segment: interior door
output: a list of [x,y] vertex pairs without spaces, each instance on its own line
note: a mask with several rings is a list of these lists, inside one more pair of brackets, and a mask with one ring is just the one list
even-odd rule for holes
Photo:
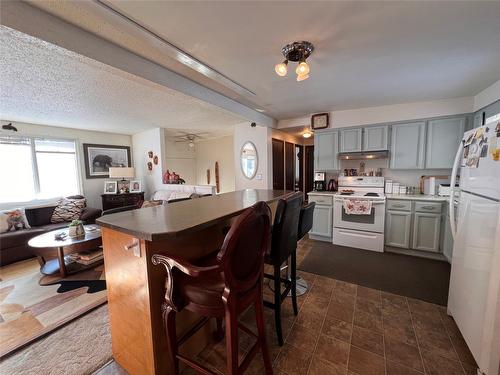
[[285,190],[295,190],[295,175],[294,171],[295,159],[295,148],[293,143],[285,142]]
[[295,190],[298,191],[304,191],[304,181],[303,177],[304,171],[304,164],[303,166],[304,158],[304,147],[301,145],[295,145]]
[[305,146],[304,159],[304,167],[305,165],[304,178],[305,182],[304,184],[305,194],[313,190],[314,170],[314,145],[309,146]]
[[284,141],[276,139],[272,138],[272,146],[273,168],[273,190],[282,190],[285,188],[284,177]]

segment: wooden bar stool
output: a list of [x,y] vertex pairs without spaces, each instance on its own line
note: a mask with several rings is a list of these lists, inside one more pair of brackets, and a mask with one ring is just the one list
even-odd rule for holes
[[[273,274],[264,274],[264,277],[273,280],[274,296],[274,302],[264,301],[265,306],[274,309],[276,331],[279,344],[281,347],[283,343],[281,320],[281,305],[291,291],[293,311],[296,316],[298,312],[296,294],[296,252],[299,222],[299,218],[302,205],[302,193],[298,192],[284,199],[279,200],[276,211],[272,231],[272,236],[270,253],[266,255],[265,263],[273,266]],[[290,257],[290,262],[288,265],[290,273],[290,279],[281,277],[281,267]],[[285,290],[281,293],[281,284],[284,284]]]
[[[162,307],[169,352],[174,374],[179,373],[179,360],[191,367],[201,374],[216,374],[207,368],[180,354],[177,349],[182,344],[212,318],[216,318],[218,333],[222,334],[222,319],[225,319],[227,354],[227,375],[234,375],[243,373],[260,348],[262,352],[266,374],[272,374],[272,367],[267,347],[262,298],[264,256],[269,246],[270,238],[270,210],[266,203],[260,201],[242,213],[231,227],[226,236],[221,250],[193,264],[175,257],[154,254],[152,258],[154,265],[163,264],[167,270],[165,301]],[[176,332],[176,313],[184,309],[191,311],[205,317],[178,340]],[[238,328],[253,336],[257,337],[257,341],[243,360],[241,365],[238,364]],[[238,322],[238,315],[252,305],[255,309],[258,334]]]

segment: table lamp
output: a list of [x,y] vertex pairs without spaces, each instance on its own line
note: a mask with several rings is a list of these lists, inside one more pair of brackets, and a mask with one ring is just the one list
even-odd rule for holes
[[123,179],[120,181],[125,181],[125,178],[132,178],[135,176],[135,172],[133,167],[110,167],[109,170],[109,177],[112,178],[119,178]]

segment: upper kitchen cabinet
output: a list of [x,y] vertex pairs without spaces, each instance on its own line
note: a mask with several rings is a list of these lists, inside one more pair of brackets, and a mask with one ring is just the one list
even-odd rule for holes
[[426,158],[425,166],[429,169],[452,168],[457,149],[463,136],[466,120],[465,116],[460,118],[440,119],[429,121],[427,131]]
[[363,151],[379,151],[388,149],[388,126],[375,126],[369,127],[364,128],[363,145]]
[[315,158],[315,170],[322,171],[339,170],[339,164],[337,156],[338,150],[338,139],[339,135],[338,131],[324,131],[320,132],[315,132],[314,148]]
[[392,125],[392,131],[390,151],[391,151],[390,162],[390,169],[420,169],[424,168],[425,150],[425,130],[426,132],[425,122],[415,122],[413,123],[408,123]]
[[344,129],[340,131],[340,152],[344,153],[345,152],[358,152],[362,151],[362,128],[355,128],[353,129]]

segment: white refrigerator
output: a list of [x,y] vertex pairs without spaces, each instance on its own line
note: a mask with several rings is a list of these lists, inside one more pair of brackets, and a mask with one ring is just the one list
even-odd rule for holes
[[458,211],[456,217],[453,201],[457,197],[454,193],[450,194],[450,218],[458,218],[450,220],[454,239],[448,306],[448,313],[454,318],[482,373],[489,375],[500,375],[499,363],[500,359],[500,119],[496,119],[486,125],[466,132],[457,152],[452,173],[451,187],[455,187],[455,179],[460,168],[460,181],[458,194]]

